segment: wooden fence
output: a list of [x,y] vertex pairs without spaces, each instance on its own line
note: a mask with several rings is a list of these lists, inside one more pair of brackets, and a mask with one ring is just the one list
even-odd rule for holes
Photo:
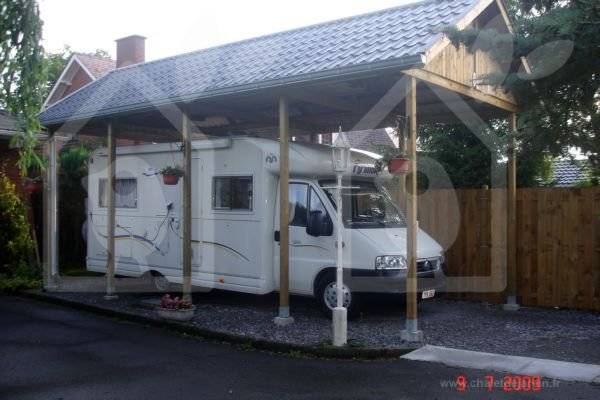
[[[517,257],[518,301],[523,305],[600,310],[600,187],[590,188],[533,188],[519,189],[517,195]],[[485,277],[497,271],[495,283],[502,287],[505,281],[506,249],[506,191],[501,189],[463,189],[459,190],[431,190],[419,196],[419,225],[446,248],[448,275],[454,277]],[[467,281],[450,287],[457,292],[448,294],[452,298],[482,300],[500,303],[505,300],[504,294],[495,290],[477,293],[482,287],[481,281]]]

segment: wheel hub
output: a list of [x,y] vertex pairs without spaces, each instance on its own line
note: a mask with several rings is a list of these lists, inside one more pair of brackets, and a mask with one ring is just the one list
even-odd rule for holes
[[[335,282],[330,282],[326,287],[323,294],[325,305],[330,309],[337,307],[337,286]],[[351,302],[351,293],[349,288],[345,285],[343,285],[342,288],[343,306],[348,308]]]

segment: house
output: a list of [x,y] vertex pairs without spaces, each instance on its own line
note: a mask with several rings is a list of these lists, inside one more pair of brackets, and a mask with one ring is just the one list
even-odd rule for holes
[[43,105],[43,109],[45,109],[90,83],[100,78],[116,68],[116,62],[112,59],[95,55],[80,53],[73,53],[61,74],[55,83],[50,92]]
[[[381,128],[379,129],[366,130],[347,132],[342,132],[342,134],[351,148],[381,154],[387,148],[393,148],[398,147],[398,139],[391,128]],[[333,133],[333,143],[337,138],[337,133]]]
[[[145,61],[145,56],[144,37],[138,35],[134,35],[117,40],[117,59],[114,60],[109,57],[93,54],[80,53],[76,52],[72,54],[61,74],[50,91],[43,105],[43,110],[47,109],[62,100],[70,96],[91,83],[96,81],[117,68],[121,68],[133,64],[141,63]],[[95,138],[87,135],[83,130],[74,141],[79,141],[87,143],[101,143]],[[139,141],[134,141],[126,139],[117,139],[117,146],[123,146],[141,143]]]
[[591,168],[588,160],[586,159],[579,160],[571,159],[555,159],[552,163],[552,168],[553,176],[551,180],[553,187],[571,187],[579,185],[588,181],[591,177]]

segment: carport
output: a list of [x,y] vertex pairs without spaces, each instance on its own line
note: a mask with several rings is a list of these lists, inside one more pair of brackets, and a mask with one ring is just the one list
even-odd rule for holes
[[[399,117],[405,121],[406,148],[411,164],[406,186],[406,208],[408,241],[407,332],[417,334],[416,270],[417,194],[417,139],[418,122],[463,123],[474,129],[494,118],[509,118],[515,133],[517,106],[512,96],[501,89],[482,84],[481,77],[492,72],[502,72],[504,63],[481,51],[470,53],[462,47],[456,49],[440,31],[441,26],[491,26],[501,31],[510,31],[510,24],[501,0],[443,0],[422,2],[239,42],[155,61],[119,68],[60,101],[42,113],[40,119],[51,135],[47,145],[49,165],[45,187],[46,221],[44,261],[44,288],[51,290],[61,283],[58,274],[57,175],[56,135],[64,133],[93,135],[106,138],[109,157],[107,183],[109,189],[108,204],[106,300],[116,296],[114,285],[115,261],[115,142],[118,137],[147,142],[181,142],[184,164],[182,219],[182,272],[184,297],[190,298],[192,277],[191,152],[193,139],[239,135],[249,135],[278,138],[280,143],[280,195],[283,203],[288,197],[288,144],[291,139],[315,141],[315,135],[337,131],[340,126],[349,131],[393,126]],[[515,286],[516,266],[515,219],[516,188],[515,139],[514,134],[509,141],[508,154],[506,231],[500,226],[493,230],[492,242],[497,244],[493,255],[497,260],[490,276],[477,280],[477,291],[500,291],[508,282],[507,303],[516,308]],[[288,207],[281,207],[279,318],[290,317],[289,300]]]

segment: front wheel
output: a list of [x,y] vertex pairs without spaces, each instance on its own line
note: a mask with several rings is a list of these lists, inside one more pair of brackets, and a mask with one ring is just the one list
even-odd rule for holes
[[[336,276],[335,271],[332,271],[323,276],[316,285],[315,296],[319,304],[322,311],[330,318],[332,317],[333,310],[337,305],[337,295]],[[348,317],[351,318],[358,316],[358,299],[356,293],[353,293],[349,287],[344,284],[342,289],[343,291],[343,305],[347,310]]]

